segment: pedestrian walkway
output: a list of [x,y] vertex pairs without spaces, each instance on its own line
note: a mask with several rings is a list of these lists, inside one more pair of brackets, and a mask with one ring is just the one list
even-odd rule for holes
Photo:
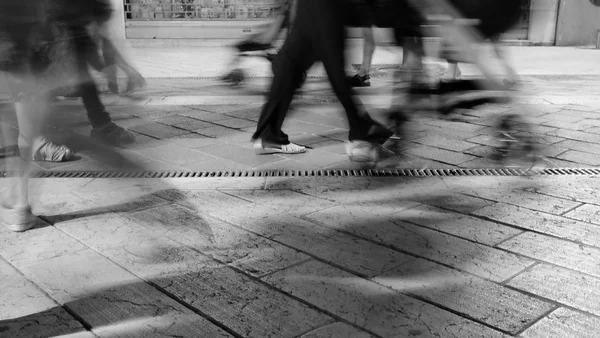
[[[256,71],[243,87],[231,88],[216,82],[226,51],[211,54],[198,47],[195,52],[135,49],[149,86],[137,101],[109,95],[103,97],[116,122],[134,131],[139,139],[133,146],[116,149],[91,142],[86,115],[80,101],[57,101],[48,135],[76,149],[82,159],[67,163],[35,162],[35,170],[60,172],[55,177],[31,179],[31,205],[39,219],[36,229],[17,234],[0,227],[0,337],[293,337],[511,337],[530,338],[597,337],[600,330],[600,203],[598,199],[600,177],[584,170],[535,176],[478,176],[374,177],[364,172],[320,176],[314,169],[356,169],[343,154],[348,129],[340,107],[318,67],[311,71],[306,87],[298,93],[284,128],[293,140],[311,147],[306,154],[256,156],[249,141],[269,86],[268,69]],[[501,166],[488,160],[493,144],[495,117],[517,112],[526,117],[546,159],[539,166],[600,168],[600,105],[596,92],[600,82],[595,50],[534,48],[520,56],[524,87],[513,104],[485,106],[475,111],[462,111],[449,119],[421,113],[410,121],[406,155],[380,164],[389,168],[489,168]],[[377,52],[373,86],[357,92],[371,114],[382,121],[391,102],[390,74],[396,66]],[[84,173],[78,178],[56,178],[64,172],[95,171],[171,171],[156,178],[98,178]],[[246,170],[278,170],[280,175],[254,175]],[[305,169],[314,176],[286,175]],[[16,121],[7,119],[15,133]],[[265,61],[248,59],[263,67]],[[466,77],[475,74],[465,67]]]
[[[139,141],[127,149],[112,149],[91,143],[88,137],[90,128],[80,101],[63,101],[56,104],[54,127],[48,132],[59,142],[68,144],[81,155],[81,160],[67,163],[36,163],[36,170],[115,170],[126,169],[196,171],[217,170],[353,168],[345,157],[343,143],[347,137],[347,126],[341,108],[331,90],[328,82],[318,65],[311,71],[306,85],[297,96],[285,128],[295,142],[310,146],[309,153],[292,156],[280,155],[254,156],[249,142],[269,85],[270,70],[267,62],[258,58],[245,60],[250,78],[241,88],[234,88],[223,85],[217,79],[231,51],[225,48],[198,48],[184,49],[136,48],[132,52],[149,84],[139,102],[109,95],[102,97],[118,123],[136,132]],[[407,154],[402,159],[392,158],[385,166],[410,168],[495,167],[502,165],[488,160],[494,142],[493,127],[499,114],[515,112],[525,117],[533,124],[533,132],[541,145],[541,153],[549,159],[538,165],[550,167],[587,167],[600,165],[600,100],[596,92],[600,81],[600,62],[591,62],[597,50],[573,48],[508,47],[517,69],[523,76],[523,88],[514,104],[484,107],[475,111],[464,111],[449,120],[434,116],[416,116],[409,127],[412,132]],[[391,75],[398,65],[393,63],[398,54],[392,49],[379,48],[375,56],[373,87],[357,90],[360,97],[374,117],[386,123],[384,113],[391,103]],[[357,62],[359,47],[349,47],[349,70]],[[430,63],[427,68],[434,71],[444,70],[440,64]],[[463,67],[464,76],[475,75],[468,67]]]
[[[138,139],[134,145],[119,150],[95,144],[88,138],[91,129],[80,101],[64,101],[57,105],[54,124],[57,128],[49,130],[49,135],[59,142],[68,144],[82,157],[78,161],[62,163],[35,162],[36,170],[157,170],[190,171],[287,169],[292,170],[317,169],[351,169],[355,167],[345,156],[344,143],[347,139],[348,128],[340,104],[330,100],[332,95],[327,82],[319,79],[309,80],[308,86],[299,96],[284,127],[294,141],[311,147],[305,155],[254,155],[250,141],[268,86],[268,80],[253,80],[244,87],[236,89],[225,87],[212,80],[154,80],[150,79],[148,93],[165,93],[164,97],[132,105],[121,98],[106,96],[105,99],[117,123],[134,131]],[[600,105],[567,104],[575,90],[579,94],[593,91],[600,82],[587,80],[587,88],[582,86],[583,81],[554,81],[534,80],[525,83],[527,97],[517,100],[515,104],[484,107],[475,111],[465,111],[448,119],[433,115],[417,115],[408,126],[410,141],[406,144],[407,151],[402,158],[394,157],[380,165],[387,167],[405,168],[493,168],[505,165],[488,160],[495,143],[494,125],[497,117],[511,113],[521,114],[533,125],[532,131],[539,143],[541,154],[548,158],[537,165],[548,167],[600,167]],[[383,92],[390,90],[384,79],[378,79],[374,88],[363,90],[375,98],[366,104],[373,117],[386,123],[385,113],[389,101]],[[167,87],[177,92],[170,96]],[[204,95],[190,95],[195,91]],[[175,87],[179,82],[183,89]]]
[[600,181],[597,176],[556,176],[552,177],[430,177],[426,178],[322,177],[265,177],[138,179],[34,179],[34,212],[42,216],[38,228],[19,235],[0,227],[0,284],[0,337],[104,337],[115,336],[142,337],[477,337],[596,337],[600,327],[600,266],[600,208],[597,197]]

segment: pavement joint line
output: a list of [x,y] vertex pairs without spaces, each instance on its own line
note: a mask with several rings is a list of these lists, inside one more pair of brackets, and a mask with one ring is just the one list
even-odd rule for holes
[[[583,243],[579,241],[563,237],[559,237],[555,235],[528,228],[524,228],[513,224],[508,223],[486,216],[478,215],[471,213],[467,213],[466,215],[488,221],[503,225],[509,227],[531,233],[551,238],[562,241],[566,241],[575,244],[579,246],[593,249],[600,250],[600,247],[589,244]],[[538,213],[558,217],[562,217],[556,215],[541,211],[527,208],[520,206],[505,203],[505,204],[514,206],[531,211]],[[587,222],[568,218],[564,218],[567,220],[576,221],[594,226],[599,226],[596,224]],[[510,251],[500,248],[492,247],[494,248],[510,252]]]
[[[495,331],[500,332],[506,335],[511,336],[517,337],[510,332],[499,328],[487,323],[480,319],[478,319],[466,313],[461,312],[453,309],[441,304],[435,302],[424,297],[410,292],[400,291],[389,286],[384,285],[377,282],[369,279],[371,281],[379,285],[392,291],[398,292],[405,295],[443,310],[449,312],[458,316],[472,321],[476,323],[489,328]],[[486,279],[481,277],[480,277],[473,275],[476,278]],[[455,268],[451,268],[455,270]]]
[[[464,273],[477,278],[497,284],[499,283],[490,279],[476,275],[473,273],[440,261],[437,261],[431,258],[420,256],[412,252],[403,249],[392,244],[388,244],[374,240],[366,236],[350,232],[346,230],[335,228],[315,220],[306,220],[318,226],[363,240],[379,246],[384,247],[417,259],[421,259],[450,269]],[[464,239],[464,238],[448,234],[436,229],[431,228],[406,221],[402,221],[424,229],[428,229],[443,234]],[[472,240],[466,240],[476,244],[494,249],[493,247],[480,243],[478,243]],[[509,252],[508,250],[499,249],[500,251]],[[340,268],[345,271],[351,271],[346,269]],[[352,272],[354,274],[360,276],[358,273]],[[338,267],[332,263],[328,263],[334,266]],[[524,254],[520,256],[526,257]],[[317,260],[321,261],[323,260],[319,259]]]
[[[496,248],[499,250],[508,253],[517,255],[534,261],[536,266],[542,264],[576,273],[590,278],[595,280],[600,279],[600,276],[591,274],[583,271],[578,270],[551,262],[542,260],[538,258],[530,256],[526,254],[518,253],[502,248]],[[507,287],[514,288],[509,285],[504,284],[504,280],[502,283],[491,281],[497,284]],[[568,240],[562,240],[569,242],[579,244]],[[520,272],[514,275],[516,276],[510,277],[513,278],[517,276]],[[591,247],[590,248],[597,249],[599,248]],[[541,296],[538,296],[539,299],[542,299]],[[600,317],[600,315],[596,315],[594,316]],[[505,281],[508,283],[508,279]]]
[[527,330],[532,327],[543,319],[549,316],[549,315],[557,310],[563,306],[559,305],[555,305],[555,306],[547,311],[541,315],[535,320],[528,324],[523,327],[514,334],[515,337],[518,337]]
[[[367,329],[349,321],[333,313],[319,307],[293,294],[278,288],[268,283],[257,276],[253,276],[248,274],[243,270],[218,259],[209,254],[203,252],[197,248],[193,247],[181,242],[174,238],[166,236],[167,238],[201,255],[214,262],[245,276],[245,277],[274,291],[278,292],[299,302],[310,308],[318,311],[330,317],[336,321],[340,321],[380,338],[381,336]],[[209,217],[222,222],[246,232],[253,234],[260,237],[302,253],[311,258],[305,260],[304,264],[310,261],[315,260],[332,266],[354,275],[358,277],[368,279],[367,277],[351,270],[343,268],[343,267],[314,255],[281,242],[222,219],[211,215]],[[175,300],[179,303],[179,298],[173,294],[151,281],[138,276],[132,272],[131,273],[143,280]],[[181,301],[181,304],[200,315],[202,312],[191,305]],[[229,333],[235,332],[214,319],[216,325],[223,328]],[[196,212],[196,211],[188,207],[177,204],[179,207]],[[212,322],[212,317],[201,315]],[[241,337],[237,332],[234,337]]]
[[[499,246],[515,238],[528,232],[529,231],[524,230],[519,233],[508,237],[500,241],[492,246],[494,248],[499,249],[503,249]],[[484,208],[483,206],[482,208]]]
[[[519,292],[528,296],[551,304],[558,307],[554,309],[548,310],[546,314],[540,317],[539,319],[543,319],[547,315],[551,313],[559,308],[564,308],[591,317],[600,319],[600,316],[596,314],[559,302],[548,298],[545,298],[537,294],[521,289],[508,285],[503,285],[503,287],[507,288],[514,291]],[[514,335],[514,337],[518,337],[524,330],[523,328],[519,333]],[[598,277],[593,277],[596,279]]]
[[505,286],[509,283],[515,278],[523,274],[528,271],[532,270],[535,267],[541,264],[542,264],[542,262],[538,260],[534,260],[534,262],[528,266],[509,277],[502,281],[497,284],[504,286]]
[[[343,230],[333,228],[317,221],[311,220],[309,221],[320,226],[362,239],[380,246],[386,247],[413,257],[416,259],[422,259],[451,269],[457,271],[485,280],[498,285],[505,286],[505,285],[480,276],[475,275],[469,272],[442,262],[439,262],[429,258],[423,257],[396,247],[387,244],[374,241],[366,237]],[[469,319],[480,324],[506,334],[510,334],[509,332],[499,329],[480,320],[442,305],[426,299],[420,296],[407,292],[398,291],[388,286],[382,285],[384,287],[401,293],[452,313]],[[530,296],[556,305],[557,303],[534,294],[530,294],[519,289],[518,289],[507,286],[514,291],[526,294]],[[519,274],[535,265],[541,264],[539,260],[535,260],[532,264],[515,275]],[[417,226],[433,230],[445,234],[441,231],[416,224],[408,222]],[[507,250],[499,249],[499,250],[515,254]],[[482,245],[483,244],[468,240],[468,241]],[[558,304],[558,306],[562,306],[562,304]]]
[[4,256],[0,255],[0,260],[4,261],[7,264],[17,272],[18,274],[32,285],[33,285],[36,290],[42,294],[53,303],[54,303],[56,307],[60,307],[76,321],[88,332],[92,334],[94,337],[98,337],[92,330],[91,325],[78,315],[72,311],[65,305],[60,303],[47,292],[42,288],[35,282],[29,278],[16,266],[11,262],[7,260]]
[[583,202],[579,202],[579,205],[573,207],[559,214],[559,216],[564,217],[571,219],[570,217],[566,217],[565,215],[570,212],[575,210],[587,204]]

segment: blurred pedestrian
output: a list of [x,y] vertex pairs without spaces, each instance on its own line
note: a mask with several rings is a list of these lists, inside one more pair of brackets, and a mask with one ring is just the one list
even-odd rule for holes
[[350,129],[347,151],[351,159],[359,161],[373,161],[377,159],[378,149],[393,133],[379,123],[373,120],[354,97],[344,69],[345,63],[344,51],[345,45],[345,26],[355,14],[348,1],[341,0],[303,0],[298,2],[294,28],[285,42],[275,63],[275,71],[267,102],[263,107],[253,139],[255,151],[259,154],[270,153],[278,153],[293,154],[305,152],[306,147],[292,143],[281,129],[294,94],[302,79],[302,75],[315,61],[322,61],[334,91],[344,108]]
[[[49,42],[51,32],[46,24],[46,15],[43,4],[36,0],[3,0],[0,4],[0,32],[2,48],[0,68],[8,73],[10,85],[12,91],[19,128],[18,143],[20,151],[26,158],[31,156],[33,142],[36,137],[40,135],[47,112],[47,83],[41,80],[41,75],[49,69],[50,64],[49,59],[44,51],[45,43]],[[7,177],[2,181],[5,185],[0,192],[0,222],[11,230],[16,231],[24,231],[33,227],[36,217],[32,214],[29,202],[28,186],[30,169],[30,161],[22,161],[19,157],[9,157],[6,164]],[[7,124],[2,123],[2,136],[5,144],[9,144],[9,129]]]

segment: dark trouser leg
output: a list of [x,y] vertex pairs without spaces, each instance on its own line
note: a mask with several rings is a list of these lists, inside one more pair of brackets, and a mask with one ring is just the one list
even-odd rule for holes
[[345,62],[344,52],[345,42],[345,29],[341,20],[336,14],[336,7],[327,1],[319,0],[302,0],[310,3],[313,7],[312,24],[311,41],[319,59],[322,61],[334,91],[344,108],[350,126],[349,141],[359,140],[383,144],[393,133],[371,118],[366,112],[361,102],[353,97],[353,91],[347,80],[344,68]]
[[281,129],[286,116],[294,94],[302,79],[302,74],[313,62],[312,54],[308,48],[305,40],[299,32],[292,32],[290,36],[286,41],[275,62],[274,69],[274,76],[268,96],[267,102],[263,107],[253,139],[261,139],[266,143],[278,144],[285,145],[290,143],[287,135]]
[[88,60],[90,48],[89,42],[91,41],[86,33],[84,29],[76,29],[75,31],[77,38],[75,38],[75,45],[77,56],[77,66],[79,78],[79,88],[84,106],[87,112],[88,118],[93,128],[98,128],[106,125],[110,123],[111,119],[100,99],[97,87],[88,69]]

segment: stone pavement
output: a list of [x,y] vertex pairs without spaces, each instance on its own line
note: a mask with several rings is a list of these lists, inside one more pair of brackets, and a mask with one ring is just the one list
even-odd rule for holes
[[[252,152],[249,141],[269,84],[270,71],[267,61],[249,57],[244,64],[250,78],[241,88],[231,88],[218,82],[231,51],[221,47],[191,48],[137,48],[132,50],[132,55],[149,82],[142,101],[135,101],[107,95],[104,100],[118,123],[135,131],[139,142],[126,149],[112,149],[93,144],[88,137],[90,128],[80,101],[58,101],[50,135],[77,150],[83,159],[68,163],[36,163],[36,170],[116,170],[121,169],[172,170],[322,169],[327,168],[352,168],[344,155],[343,143],[346,139],[347,127],[341,107],[335,100],[322,69],[317,65],[311,70],[307,84],[298,96],[285,128],[296,142],[308,145],[312,148],[307,154],[295,156],[270,155],[257,157]],[[412,142],[408,144],[409,152],[404,158],[391,160],[386,166],[419,168],[426,167],[496,167],[500,164],[487,160],[493,141],[493,126],[499,115],[515,112],[528,119],[548,161],[538,165],[552,167],[587,167],[600,165],[600,100],[597,94],[600,77],[600,62],[596,61],[598,50],[582,48],[507,47],[517,70],[523,75],[523,88],[513,104],[488,106],[476,111],[464,111],[449,121],[436,116],[416,116],[410,126]],[[359,97],[366,105],[375,118],[385,121],[383,114],[391,103],[392,74],[399,52],[389,47],[376,49],[373,71],[373,87],[358,90]],[[349,69],[360,60],[360,46],[349,47]],[[444,66],[429,60],[429,69],[438,70]],[[462,72],[468,77],[477,73],[465,65]],[[7,122],[16,127],[15,120]]]
[[[108,95],[103,98],[117,122],[136,131],[139,142],[126,149],[112,149],[93,144],[88,137],[90,128],[80,101],[64,101],[56,104],[56,114],[49,134],[79,152],[83,159],[69,163],[36,163],[36,170],[99,170],[133,168],[152,170],[216,170],[349,168],[343,149],[347,128],[340,105],[336,103],[322,69],[317,65],[311,70],[307,84],[299,94],[285,127],[295,141],[313,147],[309,153],[297,156],[274,155],[257,157],[251,152],[249,140],[268,89],[270,72],[268,63],[258,58],[245,59],[245,68],[251,77],[243,87],[234,89],[221,84],[217,79],[231,54],[229,49],[221,47],[189,48],[137,48],[130,51],[149,82],[142,101],[136,102]],[[500,165],[486,159],[493,144],[493,125],[499,115],[515,112],[527,118],[548,159],[539,165],[554,167],[600,166],[600,100],[597,95],[600,76],[600,62],[596,61],[598,50],[582,48],[507,47],[517,71],[523,75],[523,88],[513,104],[485,107],[476,111],[465,111],[448,121],[436,116],[416,116],[410,127],[412,143],[408,144],[408,156],[384,165],[398,167],[496,167]],[[375,118],[385,121],[383,114],[391,104],[392,72],[397,65],[398,51],[390,47],[381,47],[375,52],[373,72],[373,87],[359,90],[358,94]],[[360,46],[349,46],[348,51],[349,65],[360,62]],[[463,75],[468,76],[477,74],[471,67],[463,66]],[[438,70],[444,66],[429,60],[429,69]],[[16,128],[15,120],[7,122]]]
[[34,179],[34,212],[41,216],[38,227],[19,235],[0,227],[0,337],[474,337],[597,337],[600,327],[600,206],[598,202],[599,176],[532,177],[424,177],[420,178],[276,177],[133,179]]
[[[253,79],[242,88],[234,89],[219,84],[212,80],[150,80],[147,93],[152,99],[134,105],[129,101],[109,96],[105,98],[116,122],[136,132],[139,142],[124,149],[113,149],[95,144],[89,139],[90,126],[79,101],[65,101],[57,103],[54,124],[57,128],[48,131],[59,142],[66,143],[82,156],[80,160],[64,163],[36,163],[36,170],[117,170],[121,169],[190,171],[217,170],[354,168],[345,158],[344,147],[348,129],[340,104],[331,101],[332,94],[326,81],[319,78],[309,80],[307,87],[298,98],[284,127],[294,141],[312,147],[306,154],[256,156],[251,148],[250,138],[256,123],[268,84],[268,79]],[[492,105],[473,111],[464,111],[447,119],[432,115],[417,115],[409,125],[411,141],[405,157],[391,159],[382,165],[404,168],[497,167],[501,165],[488,159],[494,144],[494,127],[498,117],[511,113],[518,113],[532,124],[532,130],[540,144],[542,154],[549,157],[538,165],[550,167],[600,167],[600,105],[594,93],[600,82],[592,77],[575,76],[558,79],[539,76],[525,78],[524,90],[514,104]],[[382,76],[374,80],[374,87],[360,90],[359,95],[375,118],[386,122],[384,115],[390,102],[391,81]],[[16,127],[14,119],[11,124]]]
[[[147,179],[75,178],[32,179],[32,210],[40,217],[37,228],[19,235],[0,228],[0,337],[472,337],[597,337],[600,330],[600,232],[599,176],[568,175],[524,177],[211,177]],[[103,97],[117,122],[137,132],[138,143],[119,150],[90,142],[86,115],[78,101],[57,101],[50,136],[75,148],[83,158],[67,164],[35,163],[38,171],[124,170],[219,171],[239,170],[352,168],[342,152],[347,130],[342,113],[317,66],[296,100],[285,128],[294,140],[311,146],[309,153],[292,156],[254,156],[249,140],[268,86],[267,70],[255,73],[245,86],[234,89],[217,84],[219,52],[202,59],[200,49],[190,55],[177,51],[138,52],[147,56],[141,68],[150,81],[143,100],[134,102],[110,95]],[[527,118],[547,160],[539,165],[554,167],[600,167],[600,108],[597,51],[581,49],[532,49],[519,55],[524,85],[514,103],[461,112],[451,119],[419,114],[411,121],[409,155],[386,164],[404,168],[487,168],[499,165],[486,159],[492,147],[492,128],[496,117],[516,111]],[[358,92],[375,118],[381,119],[390,102],[390,60],[379,54],[376,59],[374,86]],[[190,64],[186,75],[177,71]]]

